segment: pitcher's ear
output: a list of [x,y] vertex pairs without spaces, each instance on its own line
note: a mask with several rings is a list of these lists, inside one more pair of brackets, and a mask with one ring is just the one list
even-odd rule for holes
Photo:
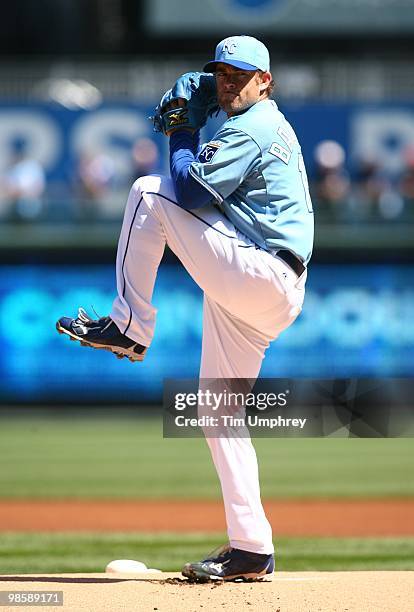
[[270,72],[269,71],[265,71],[265,72],[260,71],[259,73],[261,76],[262,83],[261,81],[260,86],[260,92],[264,92],[268,87],[270,83],[272,80],[272,76]]

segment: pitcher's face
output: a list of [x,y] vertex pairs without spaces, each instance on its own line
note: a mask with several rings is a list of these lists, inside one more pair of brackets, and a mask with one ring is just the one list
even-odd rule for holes
[[218,102],[221,108],[230,116],[237,114],[247,109],[263,98],[267,97],[266,91],[267,85],[270,81],[270,73],[257,70],[243,70],[227,64],[219,63],[215,72],[217,87]]

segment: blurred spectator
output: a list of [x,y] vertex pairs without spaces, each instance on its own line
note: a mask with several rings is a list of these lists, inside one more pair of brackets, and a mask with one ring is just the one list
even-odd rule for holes
[[137,139],[131,151],[130,166],[125,173],[129,180],[125,183],[125,176],[120,176],[113,159],[105,153],[92,150],[86,151],[80,156],[76,174],[76,180],[75,191],[78,203],[77,217],[83,219],[113,219],[122,216],[123,209],[130,186],[139,177],[159,171],[160,159],[157,145],[149,138],[142,138]]
[[81,154],[77,170],[76,183],[75,191],[78,199],[78,217],[86,219],[105,216],[104,210],[108,208],[108,199],[112,201],[115,181],[115,166],[112,159],[106,154],[90,150]]
[[360,159],[353,183],[352,195],[349,205],[350,212],[354,221],[368,221],[380,216],[391,218],[395,205],[395,199],[390,180],[385,174],[377,160],[373,156]]
[[405,209],[404,200],[399,192],[391,186],[381,194],[378,203],[378,214],[380,220],[389,221],[402,221],[404,216],[404,207]]
[[404,207],[404,217],[408,218],[412,220],[414,217],[414,147],[409,147],[406,151],[404,156],[406,167],[401,176],[399,183],[399,189]]
[[132,154],[133,160],[133,175],[132,180],[134,181],[142,176],[154,173],[160,170],[159,169],[160,158],[158,148],[154,141],[147,137],[143,137],[136,140],[133,146]]
[[13,158],[2,179],[2,186],[3,196],[6,207],[6,219],[17,222],[30,222],[37,219],[41,216],[44,204],[43,197],[46,185],[45,171],[39,161],[29,156],[26,151],[26,147],[24,143],[19,141],[14,144]]
[[350,183],[349,176],[344,166],[345,158],[345,152],[342,146],[338,142],[327,140],[319,143],[315,149],[316,177],[312,187],[312,193],[315,205],[315,209],[322,219],[327,221],[344,220],[348,219],[349,215],[348,206],[348,198],[350,190]]

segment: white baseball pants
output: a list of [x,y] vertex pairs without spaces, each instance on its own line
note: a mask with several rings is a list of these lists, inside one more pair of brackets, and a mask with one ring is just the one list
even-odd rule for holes
[[[299,313],[303,304],[306,270],[299,280],[295,273],[285,262],[256,247],[251,240],[236,230],[233,224],[212,204],[189,212],[177,206],[170,178],[152,175],[137,179],[129,194],[119,241],[116,266],[118,295],[114,301],[110,316],[125,335],[148,347],[154,334],[156,310],[151,303],[156,274],[167,243],[204,293],[204,318],[200,378],[245,378],[255,380],[258,376],[265,351],[271,341],[292,323]],[[261,504],[257,458],[248,433],[245,437],[208,437],[207,441],[221,483],[230,545],[243,550],[265,554],[273,553],[272,531]],[[171,317],[175,313],[172,304]]]

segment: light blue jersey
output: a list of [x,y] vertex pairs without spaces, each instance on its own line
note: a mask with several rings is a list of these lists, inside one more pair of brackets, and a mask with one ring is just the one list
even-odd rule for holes
[[290,250],[306,264],[312,254],[314,219],[306,172],[300,146],[293,130],[273,100],[264,100],[255,104],[242,114],[229,118],[218,131],[212,140],[204,146],[196,161],[192,163],[189,170],[192,177],[203,185],[217,201],[225,214],[233,223],[237,229],[253,240],[257,245],[268,250],[283,249]]

